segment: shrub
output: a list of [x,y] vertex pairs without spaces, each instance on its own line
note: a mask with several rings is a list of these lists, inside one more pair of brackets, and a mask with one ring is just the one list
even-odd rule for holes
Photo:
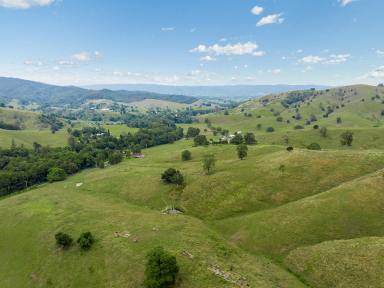
[[181,155],[182,161],[187,161],[191,160],[191,152],[188,150],[184,150]]
[[82,250],[89,250],[93,244],[94,244],[95,240],[91,232],[85,232],[80,235],[80,236],[77,240],[77,242]]
[[47,180],[52,183],[52,182],[61,181],[65,180],[67,176],[66,172],[62,169],[57,167],[52,167],[54,168],[50,168],[47,175]]
[[316,130],[319,129],[319,125],[314,125],[313,128],[314,129]]
[[184,183],[184,178],[180,171],[177,170],[173,168],[168,168],[168,169],[164,171],[161,177],[161,178],[165,183],[170,184],[183,185]]
[[266,130],[266,132],[269,132],[270,133],[275,131],[276,130],[272,127],[268,127]]
[[349,131],[346,131],[341,134],[341,144],[344,146],[352,146],[353,138],[353,133]]
[[313,150],[321,150],[321,146],[317,143],[312,143],[306,147],[308,148],[306,149]]
[[175,257],[167,252],[161,247],[156,247],[147,254],[147,261],[146,265],[145,274],[144,286],[147,288],[169,288],[174,286],[176,281],[176,277],[179,271],[179,268]]
[[300,130],[305,128],[301,125],[295,125],[294,128],[296,130]]
[[288,152],[292,152],[294,149],[292,146],[288,146],[286,149]]
[[71,236],[67,234],[60,232],[55,235],[56,243],[58,245],[64,248],[67,248],[71,246],[73,242],[73,240]]
[[118,152],[113,152],[109,155],[108,160],[111,165],[114,165],[119,163],[123,160],[123,156],[122,153]]

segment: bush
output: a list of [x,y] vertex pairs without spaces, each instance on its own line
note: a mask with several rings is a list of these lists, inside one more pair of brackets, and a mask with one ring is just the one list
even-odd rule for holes
[[184,183],[184,178],[180,171],[177,170],[173,168],[169,168],[165,171],[164,171],[161,177],[161,178],[165,183],[170,184],[183,185]]
[[312,143],[306,147],[308,148],[306,149],[313,150],[321,150],[321,146],[317,143]]
[[187,161],[191,160],[191,152],[188,150],[184,150],[181,155],[182,161]]
[[147,288],[169,288],[174,286],[176,281],[176,277],[179,271],[179,268],[177,264],[176,257],[172,255],[167,252],[161,247],[157,247],[150,251],[147,255],[147,261],[146,265],[145,274],[144,286]]
[[65,180],[67,176],[66,172],[62,169],[57,167],[54,167],[49,169],[47,177],[47,180],[52,183],[52,182],[61,181]]
[[296,130],[300,130],[305,128],[301,125],[295,125],[294,128]]
[[314,125],[313,128],[314,129],[316,130],[319,129],[319,125]]
[[91,232],[85,232],[84,234],[83,232],[77,240],[77,242],[82,250],[89,250],[93,244],[94,244],[95,240]]
[[269,132],[270,133],[275,131],[276,130],[272,127],[268,127],[266,130],[266,132]]
[[56,243],[58,245],[64,248],[67,248],[71,246],[73,242],[73,241],[72,237],[67,234],[60,232],[55,235]]
[[118,152],[113,152],[109,155],[108,160],[111,165],[114,165],[119,163],[123,160],[123,156],[122,153]]
[[286,149],[288,152],[292,152],[294,149],[292,146],[288,146]]
[[341,144],[344,146],[352,146],[353,138],[353,133],[349,131],[346,131],[341,134]]

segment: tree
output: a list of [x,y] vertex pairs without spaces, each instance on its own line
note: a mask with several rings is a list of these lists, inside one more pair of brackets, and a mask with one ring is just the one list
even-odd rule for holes
[[63,248],[67,248],[71,246],[73,242],[73,240],[71,236],[67,234],[60,232],[56,234],[55,233],[56,244],[62,247]]
[[288,146],[286,149],[288,152],[292,152],[294,149],[292,146]]
[[342,122],[342,121],[341,117],[337,117],[337,124],[341,124]]
[[200,133],[200,129],[198,128],[193,127],[189,127],[187,131],[186,138],[193,138],[199,135]]
[[144,286],[147,288],[169,288],[175,286],[176,279],[179,269],[177,262],[176,257],[172,255],[166,251],[161,247],[156,247],[147,254],[147,261],[146,265],[145,274]]
[[213,171],[215,167],[216,161],[215,156],[212,154],[207,154],[203,156],[203,168],[207,175],[212,174]]
[[341,134],[341,144],[344,146],[352,146],[353,138],[353,133],[349,131],[346,131]]
[[194,145],[197,146],[204,146],[209,144],[209,143],[205,135],[199,135],[194,138]]
[[241,144],[237,146],[237,152],[239,159],[243,160],[243,159],[247,157],[248,152],[248,148],[247,145],[243,144]]
[[257,142],[255,138],[255,137],[254,133],[251,133],[249,132],[245,134],[244,137],[245,144],[250,145],[256,144]]
[[326,127],[321,127],[320,131],[319,129],[320,135],[321,137],[326,138],[328,135],[328,131]]
[[123,156],[121,152],[113,152],[109,155],[108,160],[111,165],[114,165],[119,163],[123,160]]
[[187,161],[191,160],[191,152],[188,150],[184,150],[181,155],[182,161]]
[[237,133],[231,140],[230,143],[233,144],[238,145],[243,143],[244,141],[243,137],[242,135]]
[[80,235],[80,236],[77,240],[77,242],[82,250],[89,250],[93,244],[94,244],[95,240],[91,232],[85,232]]
[[67,175],[64,169],[56,167],[52,167],[54,168],[50,168],[47,175],[47,180],[52,183],[52,182],[61,181],[65,180],[67,176]]
[[170,184],[183,185],[184,183],[184,178],[180,171],[177,170],[173,168],[167,168],[169,169],[165,170],[161,176],[161,178],[165,183]]

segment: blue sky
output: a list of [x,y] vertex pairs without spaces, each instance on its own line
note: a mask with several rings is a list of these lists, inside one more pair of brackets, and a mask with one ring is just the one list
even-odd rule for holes
[[384,0],[126,0],[0,0],[0,75],[23,78],[57,84],[74,85],[125,83],[153,83],[177,85],[258,84],[315,84],[342,85],[356,83],[376,84],[384,81],[384,39],[383,35],[384,19]]

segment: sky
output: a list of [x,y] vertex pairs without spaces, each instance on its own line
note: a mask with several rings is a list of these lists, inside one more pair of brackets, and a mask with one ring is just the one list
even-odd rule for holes
[[383,35],[384,19],[384,0],[378,0],[68,0],[0,0],[0,76],[21,78],[62,85],[151,83],[173,85],[297,84],[342,85],[362,83],[375,85],[384,81],[384,39]]

